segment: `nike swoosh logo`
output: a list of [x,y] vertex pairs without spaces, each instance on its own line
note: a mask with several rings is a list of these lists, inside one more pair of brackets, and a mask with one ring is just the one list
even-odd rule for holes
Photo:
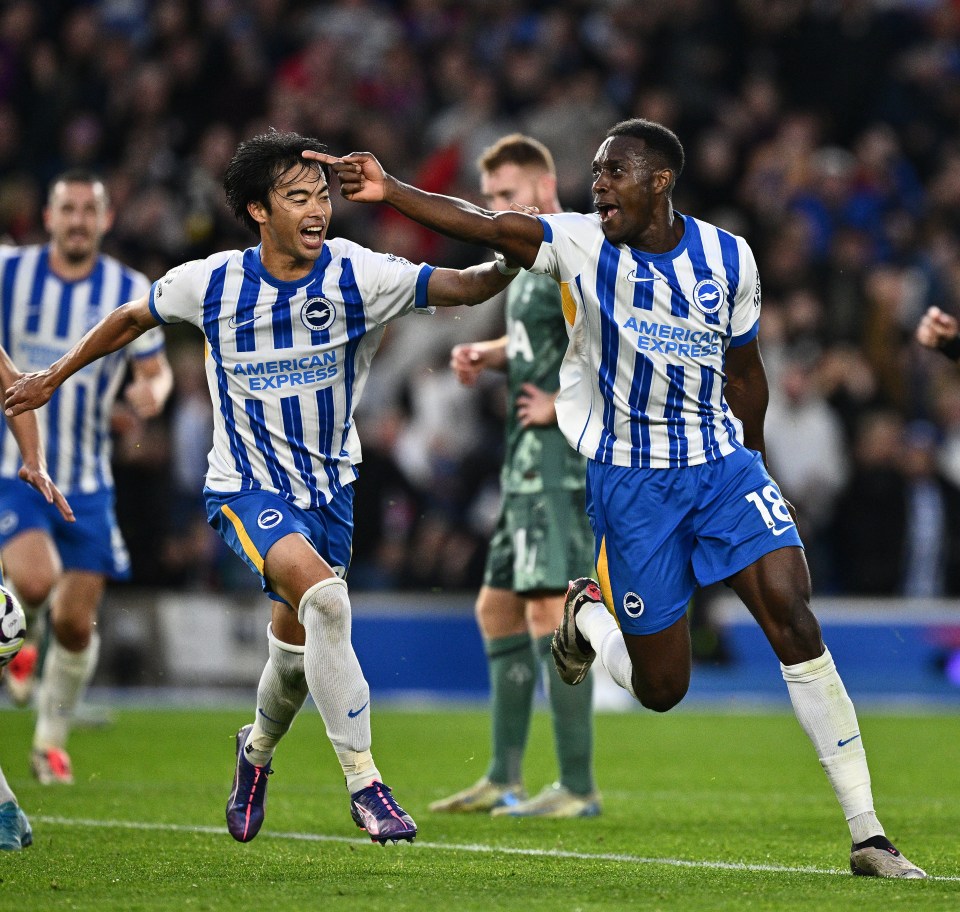
[[788,526],[778,529],[770,529],[771,533],[775,536],[780,536],[795,527],[793,526]]
[[846,745],[859,738],[860,734],[858,733],[850,738],[838,740],[837,745],[838,747],[842,747]]
[[354,718],[360,714],[369,705],[369,700],[358,709],[354,710],[348,710],[347,716],[351,718]]
[[241,321],[238,321],[235,315],[229,318],[228,322],[228,326],[233,329],[238,329],[251,324],[260,318],[261,314],[257,314],[252,317]]
[[653,282],[661,279],[661,277],[656,275],[646,276],[638,276],[635,269],[626,276],[628,282],[637,283]]

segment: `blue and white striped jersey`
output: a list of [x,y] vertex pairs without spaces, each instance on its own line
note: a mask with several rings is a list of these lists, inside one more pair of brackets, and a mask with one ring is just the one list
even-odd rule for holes
[[[147,277],[106,255],[100,255],[90,275],[79,281],[64,281],[49,268],[49,246],[34,245],[21,247],[0,245],[0,339],[20,371],[31,372],[47,368],[68,351],[91,328],[116,308],[145,294],[150,285]],[[149,331],[127,347],[90,364],[69,378],[37,414],[51,478],[64,494],[93,493],[112,488],[110,422],[112,405],[124,378],[128,358],[152,355],[162,350],[164,343],[162,329]],[[0,477],[14,478],[21,463],[13,435],[0,423]]]
[[718,460],[741,446],[739,421],[731,414],[723,394],[726,348],[745,344],[755,337],[759,329],[760,285],[753,253],[743,239],[707,223],[676,213],[685,223],[684,237],[672,251],[656,255],[606,241],[597,215],[565,214],[541,216],[545,238],[531,271],[549,274],[559,281],[570,342],[560,371],[561,391],[556,404],[559,425],[572,447],[595,461],[616,465],[656,468],[682,467]]
[[262,266],[259,247],[221,253],[174,268],[151,288],[150,308],[161,322],[188,322],[200,327],[206,338],[206,373],[214,411],[214,443],[208,458],[207,486],[220,494],[259,489],[271,491],[308,510],[327,502],[356,478],[361,451],[353,415],[387,322],[413,310],[427,311],[427,285],[433,267],[374,252],[344,239],[328,239],[312,271],[299,281],[287,282],[274,278]]

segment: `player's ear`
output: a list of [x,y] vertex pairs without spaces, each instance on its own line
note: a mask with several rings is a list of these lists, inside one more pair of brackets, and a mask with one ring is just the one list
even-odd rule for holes
[[259,224],[265,224],[268,220],[268,213],[266,207],[259,201],[252,201],[247,203],[247,210],[251,217]]
[[664,168],[655,172],[653,176],[655,193],[669,193],[672,188],[674,181],[674,172],[668,168]]

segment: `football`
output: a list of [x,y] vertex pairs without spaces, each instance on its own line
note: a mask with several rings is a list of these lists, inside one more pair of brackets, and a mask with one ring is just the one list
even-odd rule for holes
[[22,608],[11,592],[4,587],[0,585],[0,668],[8,664],[19,652],[23,644],[26,631],[26,619]]

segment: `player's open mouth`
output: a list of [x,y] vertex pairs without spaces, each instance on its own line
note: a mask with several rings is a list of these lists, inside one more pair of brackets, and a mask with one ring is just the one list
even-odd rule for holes
[[305,244],[309,247],[316,247],[322,245],[325,231],[325,226],[311,226],[301,230],[300,234]]
[[608,222],[612,218],[619,214],[619,207],[611,204],[604,203],[596,206],[597,211],[600,217],[601,224]]

